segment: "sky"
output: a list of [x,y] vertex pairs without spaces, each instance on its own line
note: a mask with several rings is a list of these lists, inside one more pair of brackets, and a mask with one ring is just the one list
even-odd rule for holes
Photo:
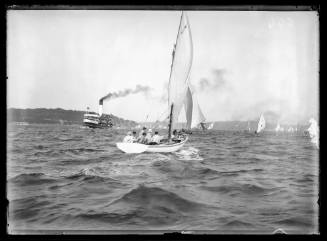
[[[93,10],[8,10],[7,18],[7,108],[59,108],[75,110],[84,110],[88,107],[94,111],[98,111],[99,99],[108,94],[142,87],[148,91],[135,91],[123,97],[104,101],[103,112],[136,121],[155,121],[164,117],[167,110],[167,91],[173,48],[176,38],[181,12],[177,11]],[[200,108],[208,121],[257,120],[263,112],[268,120],[289,124],[308,121],[311,116],[317,119],[319,112],[319,21],[317,12],[307,11],[280,12],[274,11],[187,11],[193,42],[193,59],[190,80],[195,89]],[[186,116],[182,110],[179,120],[184,121]]]

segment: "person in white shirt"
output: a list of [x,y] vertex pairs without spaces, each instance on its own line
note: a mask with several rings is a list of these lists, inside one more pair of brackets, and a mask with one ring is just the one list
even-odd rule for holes
[[149,144],[152,140],[152,129],[149,129],[147,134],[146,135],[145,139],[146,137],[146,143]]
[[152,138],[151,142],[153,143],[160,144],[160,142],[163,137],[158,134],[158,131],[155,131],[155,133],[153,137]]
[[129,131],[123,140],[123,142],[130,143],[132,143],[133,142],[133,138],[132,133],[133,132]]
[[132,135],[133,142],[137,142],[137,140],[136,131],[133,131],[133,137]]

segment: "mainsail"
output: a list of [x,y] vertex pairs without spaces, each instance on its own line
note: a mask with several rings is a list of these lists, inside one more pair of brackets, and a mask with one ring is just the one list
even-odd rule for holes
[[259,122],[258,121],[257,133],[261,132],[265,127],[266,125],[265,120],[263,115],[261,114]]
[[191,33],[189,24],[188,19],[186,13],[182,12],[180,23],[177,36],[176,42],[173,53],[173,57],[169,81],[168,92],[168,107],[170,111],[172,106],[173,106],[171,114],[172,118],[170,126],[170,130],[174,129],[174,125],[178,120],[179,115],[183,106],[184,101],[188,90],[188,80],[192,64],[193,54],[193,50]]

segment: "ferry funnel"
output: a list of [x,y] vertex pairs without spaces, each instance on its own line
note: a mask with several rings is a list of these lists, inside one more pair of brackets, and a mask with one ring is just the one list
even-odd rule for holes
[[99,111],[99,116],[102,116],[103,112],[103,101],[101,98],[99,101],[99,109],[98,113]]

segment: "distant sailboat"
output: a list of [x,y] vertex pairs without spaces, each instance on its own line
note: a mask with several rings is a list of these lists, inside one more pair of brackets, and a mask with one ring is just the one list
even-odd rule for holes
[[247,126],[248,132],[251,132],[251,128],[250,123],[248,120]]
[[289,127],[288,130],[288,132],[293,132],[293,128],[291,127]]
[[307,130],[309,133],[311,140],[311,142],[315,144],[317,147],[318,149],[319,147],[319,128],[317,122],[314,118],[312,118],[309,120],[310,126]]
[[208,127],[209,131],[211,129],[213,129],[214,123],[211,123]]
[[186,116],[186,122],[187,120],[186,127],[188,129],[195,128],[199,126],[204,130],[208,128],[205,125],[205,118],[198,102],[196,94],[189,80],[188,81],[188,87],[185,100],[184,101],[184,105]]
[[281,128],[279,123],[278,123],[275,129],[276,133],[277,132],[281,131]]
[[265,120],[263,114],[261,114],[258,124],[257,131],[256,129],[255,133],[259,133],[264,129],[266,125]]
[[[188,139],[187,135],[184,140],[176,143],[172,141],[172,132],[176,125],[182,108],[185,103],[185,99],[192,97],[192,105],[194,104],[195,96],[191,92],[189,82],[189,78],[192,65],[193,55],[193,47],[191,33],[187,15],[182,12],[176,42],[174,46],[173,55],[169,80],[168,93],[168,107],[170,111],[169,117],[168,134],[168,140],[162,144],[154,145],[148,145],[137,143],[118,143],[116,144],[118,148],[126,153],[158,152],[173,152],[178,150],[185,144]],[[192,114],[190,119],[188,119],[188,124],[192,125],[198,121],[198,120],[193,121],[193,117],[201,119],[201,115]],[[186,112],[191,110],[193,111],[193,106],[188,106]],[[195,103],[195,112],[199,111],[199,107]]]

